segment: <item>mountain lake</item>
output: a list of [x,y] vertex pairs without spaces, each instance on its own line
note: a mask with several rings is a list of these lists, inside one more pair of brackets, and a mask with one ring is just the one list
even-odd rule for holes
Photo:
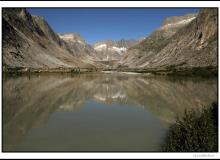
[[3,75],[3,106],[2,110],[3,122],[3,151],[72,151],[111,151],[115,152],[120,151],[131,151],[160,152],[169,126],[175,123],[177,117],[181,117],[186,109],[198,109],[210,105],[213,101],[217,101],[217,78],[201,78],[157,76],[152,76],[141,74],[129,74],[113,72],[114,73],[89,73],[74,75],[64,73],[62,74],[53,73],[49,74],[34,74],[19,76],[9,76]]

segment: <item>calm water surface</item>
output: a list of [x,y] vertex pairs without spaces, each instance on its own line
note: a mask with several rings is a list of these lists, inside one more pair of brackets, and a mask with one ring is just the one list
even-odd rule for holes
[[3,76],[3,150],[6,151],[160,151],[166,133],[169,126],[175,122],[177,116],[182,116],[185,109],[198,108],[198,111],[203,106],[210,105],[213,101],[217,100],[217,79],[185,78],[152,77],[140,75],[112,74],[95,74],[85,74],[73,76],[64,74],[41,75],[37,75],[13,77]]

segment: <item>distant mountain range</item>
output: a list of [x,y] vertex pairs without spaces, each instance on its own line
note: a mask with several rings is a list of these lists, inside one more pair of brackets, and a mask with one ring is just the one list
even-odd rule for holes
[[218,53],[217,46],[217,9],[203,9],[197,14],[189,14],[182,16],[178,16],[167,18],[164,22],[162,26],[155,31],[148,37],[143,38],[139,41],[133,40],[123,40],[116,41],[108,40],[95,43],[93,46],[88,44],[78,33],[69,33],[61,34],[55,33],[45,20],[39,16],[31,15],[26,9],[20,8],[4,8],[2,21],[3,33],[3,69],[22,67],[40,69],[44,68],[48,69],[57,68],[91,68],[108,69],[110,68],[123,70],[132,69],[144,70],[148,69],[159,70],[163,70],[174,69],[181,70],[181,68],[208,67],[217,68],[217,57]]
[[98,57],[99,55],[100,60],[107,61],[116,60],[120,60],[120,59],[125,52],[131,47],[133,46],[138,42],[134,40],[126,40],[114,41],[110,40],[108,41],[104,41],[98,42],[94,44],[94,49],[96,50]]

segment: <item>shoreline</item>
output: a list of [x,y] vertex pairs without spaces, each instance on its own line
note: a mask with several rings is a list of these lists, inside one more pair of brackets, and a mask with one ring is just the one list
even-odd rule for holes
[[[124,71],[102,71],[100,72],[110,74],[115,73],[119,73],[133,75],[137,75],[142,73],[134,72],[126,71],[128,72]],[[151,73],[147,73],[145,74],[149,74]]]
[[143,74],[152,75],[172,76],[198,76],[207,77],[211,76],[214,77],[218,77],[218,67],[209,66],[207,67],[194,67],[188,68],[190,67],[180,68],[168,68],[170,69],[164,68],[141,69],[129,68],[124,69],[124,68],[111,69],[91,68],[78,68],[80,67],[74,68],[37,68],[17,67],[3,67],[3,68],[2,72],[6,74],[23,74],[42,73],[71,73],[76,74],[92,72],[111,73],[119,73],[133,75]]
[[103,70],[106,72],[107,71],[113,71],[123,73],[128,73],[149,74],[155,75],[170,76],[198,76],[207,77],[211,76],[214,77],[218,77],[218,66],[207,66],[205,67],[182,67],[174,68],[170,67],[164,68],[159,68],[143,69],[127,68],[123,68]]
[[2,69],[3,73],[14,74],[21,74],[42,73],[82,73],[98,71],[96,68],[35,68],[19,67],[12,67],[10,68],[6,67]]

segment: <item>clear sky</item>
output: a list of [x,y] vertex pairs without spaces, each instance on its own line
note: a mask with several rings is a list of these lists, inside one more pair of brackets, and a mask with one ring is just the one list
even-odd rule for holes
[[75,32],[80,34],[89,44],[93,44],[98,41],[107,40],[133,39],[143,38],[147,36],[151,33],[157,28],[161,26],[165,18],[172,16],[180,16],[189,13],[194,13],[199,12],[199,8],[190,8],[186,9],[178,8],[174,9],[174,8],[161,9],[157,8],[134,9],[130,8],[125,9],[112,9],[106,8],[98,9],[86,8],[82,9],[70,8],[41,8],[43,9],[35,8],[29,8],[28,11],[32,14],[36,15],[43,16],[56,33],[60,33]]

